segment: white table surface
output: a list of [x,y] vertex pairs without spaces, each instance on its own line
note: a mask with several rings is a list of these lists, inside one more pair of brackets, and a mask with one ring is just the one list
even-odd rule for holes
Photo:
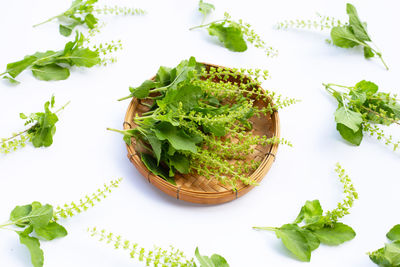
[[[252,48],[243,53],[231,52],[217,44],[204,30],[188,31],[189,27],[200,24],[201,17],[197,10],[197,1],[126,1],[111,2],[143,8],[149,13],[140,17],[103,17],[107,24],[97,39],[104,41],[121,38],[124,47],[116,64],[88,69],[73,69],[68,80],[56,82],[37,81],[28,70],[17,78],[23,82],[16,87],[0,80],[0,136],[5,137],[24,128],[18,114],[42,111],[44,102],[54,93],[58,107],[71,99],[71,104],[60,116],[53,145],[45,149],[35,149],[31,145],[5,156],[0,154],[0,221],[6,221],[14,206],[30,203],[35,200],[56,205],[76,200],[112,179],[123,177],[122,185],[106,200],[84,213],[62,222],[69,232],[67,237],[49,242],[42,242],[46,267],[85,266],[144,266],[128,257],[128,253],[119,251],[90,237],[85,230],[90,227],[104,228],[147,247],[173,245],[192,256],[197,245],[205,255],[222,254],[232,267],[251,266],[331,266],[356,267],[374,266],[365,253],[384,246],[386,232],[394,225],[400,223],[400,213],[398,209],[400,177],[399,155],[372,138],[365,137],[360,147],[353,147],[342,140],[336,129],[333,115],[336,108],[335,100],[325,93],[322,82],[352,85],[363,79],[376,82],[382,91],[400,92],[399,77],[400,71],[399,2],[395,0],[353,0],[362,20],[367,21],[370,34],[383,53],[391,71],[386,71],[378,59],[364,60],[361,49],[342,49],[325,44],[330,32],[299,30],[278,31],[273,29],[275,22],[288,18],[311,18],[318,12],[347,20],[344,1],[296,0],[266,1],[213,1],[217,9],[209,20],[221,18],[225,11],[252,24],[257,33],[270,45],[280,50],[280,55],[273,59],[267,57],[259,50]],[[118,98],[128,94],[128,86],[136,86],[154,74],[160,65],[171,66],[193,55],[197,60],[227,66],[269,69],[273,78],[262,86],[303,101],[280,112],[282,136],[293,142],[294,148],[280,146],[276,161],[260,186],[241,198],[222,205],[208,206],[186,203],[167,196],[144,180],[126,156],[126,148],[119,134],[106,131],[106,127],[121,128],[128,101],[118,102]],[[333,209],[342,198],[341,186],[334,172],[335,162],[340,162],[350,175],[360,196],[351,211],[342,221],[352,226],[358,234],[355,239],[338,247],[321,246],[312,253],[311,263],[303,263],[294,259],[273,233],[252,230],[251,226],[278,226],[293,221],[305,201],[319,198],[324,210]],[[50,49],[62,49],[67,39],[58,34],[57,23],[50,23],[34,29],[30,26],[67,9],[70,4],[68,0],[4,1],[0,10],[1,39],[0,46],[0,65],[4,70],[7,63],[22,59],[25,55]],[[20,244],[14,232],[0,231],[0,267],[31,267],[28,250]],[[391,127],[387,131],[399,138],[399,128]]]

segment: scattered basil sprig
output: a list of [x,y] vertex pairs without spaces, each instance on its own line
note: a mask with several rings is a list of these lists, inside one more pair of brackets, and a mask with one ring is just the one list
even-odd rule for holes
[[386,243],[384,247],[377,250],[373,252],[368,253],[369,257],[373,262],[379,266],[384,267],[396,267],[400,266],[400,224],[393,226],[393,228],[387,233],[386,237],[393,242],[389,243]]
[[55,51],[37,52],[34,54],[25,56],[23,60],[7,64],[7,68],[5,72],[0,75],[1,76],[13,83],[20,83],[15,78],[22,72],[27,69],[31,69],[33,76],[38,79],[43,81],[60,80],[64,80],[68,78],[70,74],[70,67],[74,66],[90,68],[101,63],[101,59],[98,51],[93,51],[83,46],[85,39],[82,33],[76,32],[75,40],[67,43],[63,50]]
[[86,25],[87,28],[92,29],[96,29],[99,19],[93,14],[113,14],[120,15],[118,14],[129,15],[140,15],[145,13],[143,10],[134,8],[121,7],[117,6],[113,7],[106,6],[102,8],[99,8],[94,5],[99,1],[97,0],[74,0],[69,8],[64,12],[60,14],[50,18],[44,22],[34,25],[34,27],[41,25],[56,19],[60,20],[59,30],[60,34],[66,36],[70,36],[75,27],[81,25]]
[[345,23],[332,17],[326,16],[322,16],[318,14],[319,18],[318,20],[286,20],[277,24],[277,29],[298,28],[313,28],[322,30],[327,29],[331,29],[330,35],[332,39],[327,41],[341,48],[350,48],[358,46],[363,47],[364,57],[368,59],[378,55],[387,70],[389,69],[386,63],[383,59],[382,54],[378,49],[371,39],[367,30],[367,23],[360,20],[356,8],[348,2],[346,6],[346,11],[349,17],[349,21]]
[[397,95],[393,95],[389,93],[378,92],[378,86],[372,82],[363,80],[359,82],[353,87],[334,84],[323,84],[328,92],[338,101],[338,107],[335,113],[335,120],[337,124],[337,129],[343,138],[352,144],[359,146],[363,138],[363,133],[365,132],[372,136],[374,136],[379,140],[383,140],[386,145],[392,146],[395,152],[399,147],[400,141],[395,141],[391,135],[386,135],[382,129],[377,126],[378,124],[386,126],[391,125],[400,125],[400,102],[397,98]]
[[215,10],[215,6],[214,5],[209,3],[203,2],[203,0],[200,0],[199,3],[199,10],[203,15],[203,23],[205,19],[213,10]]
[[32,142],[33,146],[37,148],[40,147],[48,147],[52,145],[53,141],[53,137],[56,131],[56,127],[55,125],[58,121],[57,113],[64,109],[70,102],[67,103],[55,112],[51,112],[50,108],[53,108],[55,103],[54,96],[52,96],[51,100],[46,102],[44,105],[44,112],[33,113],[28,116],[20,112],[20,118],[25,120],[25,126],[30,125],[27,129],[15,134],[9,138],[4,138],[0,139],[0,152],[6,154],[16,150],[20,147],[24,147],[27,142]]
[[136,258],[139,262],[143,262],[147,266],[165,266],[188,267],[230,267],[225,258],[217,254],[214,254],[210,257],[201,255],[198,248],[196,246],[195,255],[199,265],[197,265],[194,258],[189,258],[180,250],[171,245],[169,249],[165,249],[156,246],[150,250],[144,248],[135,243],[128,240],[124,240],[121,236],[105,230],[98,230],[95,226],[94,228],[88,229],[88,231],[92,237],[98,237],[100,241],[113,245],[115,249],[122,249],[129,252],[131,258]]
[[345,171],[338,163],[335,170],[338,173],[340,180],[344,187],[345,198],[343,202],[339,203],[337,208],[324,214],[321,206],[319,200],[307,201],[293,223],[285,224],[280,227],[253,227],[254,229],[271,231],[275,232],[276,236],[281,239],[286,248],[290,251],[301,261],[309,262],[311,258],[311,252],[318,248],[320,243],[332,246],[339,245],[354,238],[357,235],[351,227],[338,221],[341,218],[349,213],[349,209],[352,207],[354,200],[359,198],[349,177],[345,173]]
[[59,238],[65,237],[68,233],[66,229],[57,221],[61,218],[66,218],[71,217],[94,206],[96,202],[99,202],[110,194],[112,189],[118,187],[118,186],[122,179],[116,179],[118,180],[111,181],[109,185],[105,184],[103,188],[98,190],[91,195],[87,195],[76,204],[73,202],[54,209],[52,205],[47,204],[43,205],[39,202],[35,201],[30,204],[21,206],[16,206],[12,211],[8,222],[0,224],[0,229],[11,230],[18,234],[20,243],[26,246],[30,252],[31,262],[34,267],[42,267],[44,263],[44,255],[43,251],[40,247],[40,241],[43,240],[50,241]]
[[216,36],[221,43],[228,49],[235,52],[243,52],[247,50],[247,42],[253,45],[257,48],[263,49],[267,56],[276,56],[278,52],[273,48],[265,44],[265,43],[256,32],[252,29],[250,24],[244,23],[241,19],[236,22],[232,20],[230,15],[225,12],[224,19],[215,21],[190,28],[190,30],[201,28],[207,28],[209,35]]

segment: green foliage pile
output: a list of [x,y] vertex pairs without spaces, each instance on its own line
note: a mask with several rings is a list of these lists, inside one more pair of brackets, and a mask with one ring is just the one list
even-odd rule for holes
[[56,131],[56,127],[55,125],[58,121],[57,113],[64,109],[69,103],[69,102],[54,113],[49,108],[53,108],[55,103],[54,96],[52,96],[51,101],[47,101],[44,105],[44,112],[33,113],[28,116],[20,112],[20,117],[25,120],[25,126],[31,125],[29,128],[21,132],[13,134],[13,136],[9,138],[4,138],[0,139],[0,153],[7,154],[18,149],[18,147],[25,147],[27,142],[32,142],[33,146],[37,148],[40,147],[49,147],[53,142],[53,137]]
[[[394,141],[392,135],[386,135],[382,129],[376,125],[388,126],[394,124],[399,126],[400,114],[400,102],[397,98],[397,95],[393,95],[389,93],[378,92],[378,86],[373,82],[362,80],[352,87],[333,84],[324,84],[326,89],[338,102],[338,107],[335,113],[335,120],[337,124],[337,129],[343,138],[354,145],[360,145],[363,138],[363,133],[365,132],[372,136],[374,136],[379,140],[383,140],[386,145],[392,146],[395,152],[399,147],[400,141]],[[343,88],[345,92],[334,89],[336,88]]]
[[87,195],[76,204],[73,202],[54,209],[52,205],[47,204],[43,205],[39,202],[35,201],[30,204],[21,206],[16,206],[12,211],[8,222],[0,225],[0,229],[9,230],[13,231],[18,234],[20,243],[26,246],[30,253],[32,265],[35,267],[42,267],[44,263],[44,255],[43,251],[40,247],[40,241],[43,240],[50,241],[59,238],[65,237],[68,233],[66,229],[56,221],[61,217],[67,218],[86,210],[102,200],[114,188],[117,188],[122,179],[118,179],[111,182],[109,185],[105,184],[103,188],[98,190],[91,195]]
[[396,267],[400,266],[400,225],[398,224],[393,227],[387,234],[386,236],[392,243],[386,243],[384,247],[370,253],[369,254],[370,259],[376,264],[382,267]]
[[297,217],[293,223],[285,224],[280,227],[253,227],[254,229],[271,231],[275,232],[276,236],[281,239],[286,248],[297,258],[302,261],[309,262],[311,258],[311,252],[318,248],[321,243],[332,246],[336,246],[353,239],[356,234],[351,227],[338,221],[342,217],[349,214],[349,210],[352,206],[354,201],[358,196],[350,179],[341,166],[338,163],[335,171],[337,172],[344,187],[345,200],[338,204],[337,208],[324,214],[321,206],[319,200],[307,201],[300,211]]
[[230,267],[224,257],[214,253],[211,257],[201,255],[198,248],[196,248],[195,253],[199,265],[197,265],[194,258],[189,258],[180,250],[172,246],[170,248],[166,249],[156,246],[152,249],[145,249],[138,244],[122,238],[120,235],[116,235],[111,232],[108,232],[104,230],[99,230],[95,227],[88,230],[92,237],[99,237],[99,241],[105,242],[114,246],[115,249],[122,249],[129,252],[130,257],[146,264],[146,266],[151,266],[158,267],[163,266],[186,267]]
[[331,29],[330,36],[331,34],[331,42],[336,46],[344,48],[352,48],[358,46],[363,47],[364,57],[368,59],[378,55],[387,70],[389,69],[382,56],[382,52],[378,51],[377,46],[372,41],[367,30],[367,23],[360,20],[356,8],[348,2],[346,6],[346,11],[349,17],[349,21],[347,23],[343,23],[339,20],[328,16],[319,16],[320,20],[287,20],[277,24],[277,29],[298,28],[314,28],[322,30],[325,29]]
[[[130,145],[133,137],[136,141],[137,151],[146,151],[141,154],[141,159],[149,170],[175,185],[174,177],[176,170],[182,174],[196,173],[209,179],[214,178],[224,184],[230,184],[234,190],[240,180],[244,184],[256,185],[254,181],[249,179],[249,174],[259,166],[260,161],[247,159],[252,154],[256,145],[263,145],[287,142],[274,136],[261,136],[253,133],[250,117],[263,115],[269,116],[278,109],[296,102],[292,99],[283,99],[271,92],[263,91],[260,86],[262,79],[267,77],[268,73],[257,70],[242,70],[211,67],[207,69],[192,57],[188,60],[184,60],[175,68],[160,67],[154,80],[146,80],[139,87],[130,88],[131,94],[123,99],[134,97],[138,98],[151,109],[147,112],[134,118],[135,128],[123,131],[111,129],[123,133],[125,142]],[[255,100],[262,100],[269,104],[261,109],[253,105]],[[238,81],[228,81],[231,77]],[[232,164],[231,159],[237,160]]]

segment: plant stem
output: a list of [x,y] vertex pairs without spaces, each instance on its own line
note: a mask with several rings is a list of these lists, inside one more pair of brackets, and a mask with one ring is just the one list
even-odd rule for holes
[[196,28],[201,28],[211,25],[211,24],[223,21],[225,20],[216,20],[218,21],[214,21],[207,24],[204,24],[196,26],[189,28],[189,30],[198,29]]
[[118,99],[117,101],[120,101],[128,99],[132,97],[133,97],[132,93],[131,95]]
[[130,134],[125,131],[112,128],[106,128],[106,130],[108,130],[120,133],[125,135],[128,134]]
[[[0,143],[1,144],[13,139],[27,132],[38,124],[37,122],[36,124],[35,124],[29,128],[9,138],[2,140]],[[1,224],[0,226],[1,228]]]
[[61,111],[65,109],[65,107],[69,105],[71,101],[68,101],[65,105],[60,108],[55,112],[56,114]]
[[275,231],[279,228],[275,227],[252,227],[253,229],[260,230]]
[[58,15],[50,18],[45,21],[42,22],[37,24],[33,25],[34,28],[41,25],[51,21],[54,19],[55,19],[61,16],[63,14],[59,15]]
[[2,224],[1,223],[0,228],[4,228],[8,226],[13,225],[16,223],[14,222],[8,222],[4,224]]

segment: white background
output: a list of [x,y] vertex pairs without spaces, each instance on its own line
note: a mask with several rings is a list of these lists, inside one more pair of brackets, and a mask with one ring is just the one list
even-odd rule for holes
[[[49,242],[42,242],[46,267],[85,266],[144,266],[130,259],[127,252],[113,250],[112,246],[98,242],[87,234],[86,229],[95,226],[112,231],[145,247],[174,245],[192,256],[197,245],[205,255],[222,254],[232,266],[374,266],[365,253],[383,246],[386,232],[394,225],[400,223],[399,202],[399,155],[372,138],[366,137],[358,148],[344,142],[336,130],[334,121],[335,101],[325,93],[322,82],[352,85],[363,79],[376,82],[382,91],[400,92],[399,79],[399,2],[395,0],[373,0],[353,1],[362,20],[367,21],[370,34],[383,53],[391,71],[386,71],[378,59],[364,60],[361,49],[342,49],[325,44],[330,32],[299,30],[278,31],[273,29],[274,23],[287,18],[312,18],[316,12],[347,20],[344,1],[298,0],[264,1],[213,1],[217,9],[209,20],[222,18],[224,11],[228,11],[236,19],[242,18],[253,25],[255,30],[266,42],[279,50],[280,55],[273,59],[266,57],[262,51],[252,48],[243,53],[231,52],[217,44],[204,30],[188,31],[189,27],[200,24],[202,19],[197,10],[197,1],[143,1],[111,2],[145,9],[149,13],[141,17],[102,17],[107,24],[97,39],[102,42],[121,38],[124,47],[116,64],[88,69],[73,69],[68,80],[56,82],[37,81],[28,70],[17,77],[22,83],[16,87],[0,80],[0,136],[5,137],[24,128],[18,114],[42,111],[44,102],[54,93],[58,107],[71,99],[71,104],[60,116],[53,145],[45,149],[35,149],[31,145],[5,156],[0,154],[0,221],[6,221],[14,206],[30,203],[35,200],[56,205],[75,200],[94,191],[104,183],[119,177],[125,178],[120,187],[107,199],[85,213],[61,222],[70,231],[67,237]],[[221,205],[209,206],[186,203],[169,197],[148,183],[127,159],[125,146],[120,135],[106,131],[106,127],[122,128],[122,123],[129,101],[119,102],[115,100],[128,94],[128,86],[136,86],[154,74],[160,65],[172,66],[192,55],[198,60],[226,66],[269,69],[273,78],[263,84],[265,88],[274,89],[283,95],[300,99],[301,103],[280,111],[282,136],[293,142],[294,148],[280,146],[276,161],[260,186],[238,200]],[[294,259],[273,233],[252,230],[251,226],[278,226],[293,221],[306,200],[320,199],[324,210],[333,209],[342,198],[341,186],[333,170],[336,162],[340,162],[353,180],[360,197],[351,211],[342,221],[352,226],[358,234],[355,239],[337,247],[322,246],[312,253],[311,263],[303,263]],[[57,24],[53,22],[37,28],[31,26],[66,9],[71,4],[69,0],[2,1],[0,12],[1,37],[0,48],[0,65],[3,70],[7,65],[37,51],[62,49],[67,39],[59,34]],[[31,267],[28,250],[19,244],[17,234],[7,231],[0,231],[0,267]],[[400,130],[392,127],[388,129],[398,140]]]

